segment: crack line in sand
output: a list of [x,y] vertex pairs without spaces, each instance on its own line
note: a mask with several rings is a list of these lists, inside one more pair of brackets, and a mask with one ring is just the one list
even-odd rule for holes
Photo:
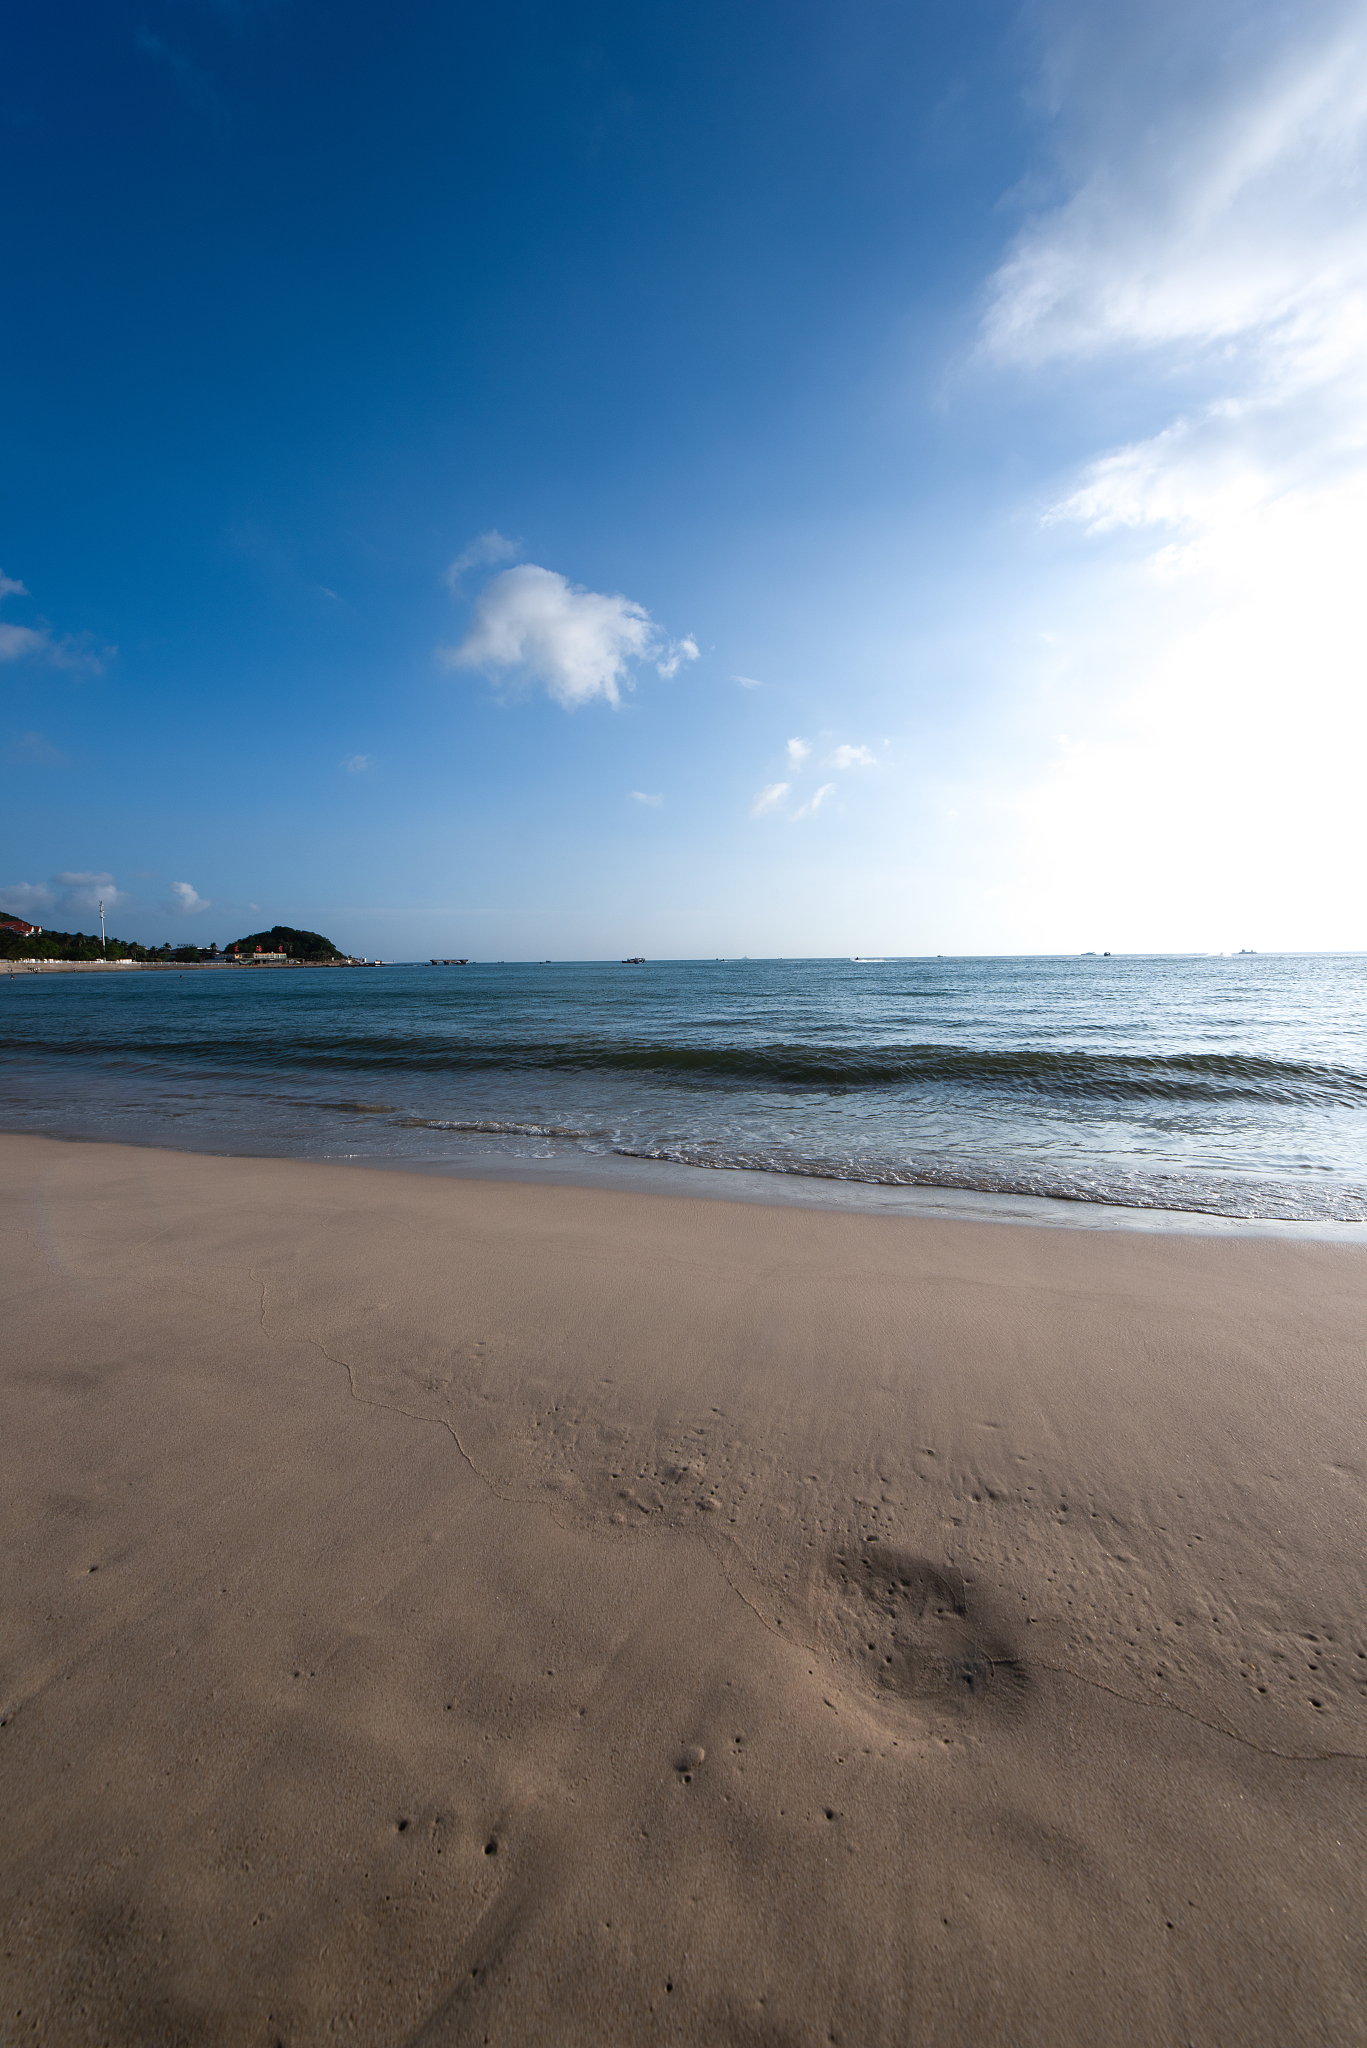
[[1130,1705],[1177,1714],[1208,1730],[1249,1748],[1261,1755],[1278,1760],[1302,1762],[1323,1762],[1341,1760],[1367,1762],[1367,1753],[1345,1751],[1285,1752],[1260,1743],[1233,1729],[1209,1720],[1172,1701],[1164,1699],[1148,1699],[1124,1693],[1100,1680],[1067,1667],[1050,1664],[1030,1658],[1014,1660],[1021,1665],[1069,1677]]
[[[408,1419],[436,1424],[447,1431],[470,1470],[501,1501],[512,1503],[516,1497],[501,1493],[487,1474],[481,1471],[465,1447],[456,1429],[445,1417],[419,1413],[361,1394],[357,1388],[353,1369],[349,1362],[332,1354],[321,1340],[310,1336],[304,1339],[332,1363],[343,1368],[347,1375],[350,1395],[357,1403],[400,1415]],[[263,1332],[269,1335],[266,1324],[266,1281],[261,1281],[260,1325]]]
[[455,1427],[447,1418],[407,1410],[394,1404],[363,1395],[357,1390],[353,1370],[349,1362],[332,1354],[322,1342],[314,1337],[307,1341],[320,1351],[325,1358],[346,1370],[351,1397],[361,1405],[366,1405],[411,1419],[435,1424],[447,1431],[470,1470],[480,1479],[499,1500],[512,1504],[516,1497],[501,1492],[487,1474],[481,1471],[465,1447]]
[[713,1543],[704,1532],[697,1532],[701,1535],[703,1548],[712,1558],[724,1581],[742,1603],[752,1612],[768,1632],[780,1639],[794,1640],[791,1636],[785,1639],[782,1628],[768,1622],[761,1610],[748,1597],[731,1577],[722,1558],[713,1547]]

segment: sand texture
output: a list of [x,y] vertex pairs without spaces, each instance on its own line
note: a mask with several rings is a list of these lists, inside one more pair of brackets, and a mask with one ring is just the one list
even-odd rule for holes
[[3,1268],[0,1743],[0,2041],[54,2044],[837,2043],[1350,2043],[1367,2036],[1367,1250],[1318,1243],[1081,1233],[475,1182],[0,1138]]

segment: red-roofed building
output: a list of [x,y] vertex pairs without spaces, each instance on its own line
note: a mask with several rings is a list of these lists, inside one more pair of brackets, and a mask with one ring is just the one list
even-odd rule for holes
[[14,917],[0,916],[0,932],[6,932],[22,937],[35,937],[41,934],[42,927]]

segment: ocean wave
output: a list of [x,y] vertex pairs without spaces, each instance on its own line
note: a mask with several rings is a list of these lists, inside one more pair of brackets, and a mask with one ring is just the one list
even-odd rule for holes
[[798,1041],[722,1042],[587,1036],[546,1040],[462,1038],[437,1034],[259,1034],[195,1036],[151,1033],[132,1039],[87,1033],[47,1039],[7,1037],[2,1048],[13,1055],[51,1059],[106,1059],[126,1068],[164,1068],[167,1062],[226,1070],[281,1069],[402,1074],[551,1073],[615,1074],[717,1087],[770,1087],[784,1090],[961,1089],[1003,1097],[1022,1094],[1061,1101],[1249,1103],[1367,1108],[1367,1071],[1342,1065],[1248,1053],[1185,1051],[1159,1054],[1039,1047],[979,1047],[942,1044],[815,1044]]
[[505,1137],[526,1137],[587,1142],[608,1137],[609,1133],[573,1127],[503,1119],[451,1119],[404,1116],[393,1119],[397,1128],[420,1129],[468,1135],[487,1135]]
[[898,1162],[861,1159],[783,1155],[767,1149],[726,1148],[710,1143],[656,1143],[644,1145],[619,1144],[612,1149],[622,1157],[721,1171],[744,1171],[878,1187],[941,1189],[954,1192],[1044,1198],[1059,1201],[1157,1212],[1206,1214],[1240,1220],[1367,1222],[1367,1192],[1349,1187],[1302,1186],[1185,1174],[1144,1176],[1117,1170],[1088,1176],[1056,1168],[1030,1169],[988,1162]]

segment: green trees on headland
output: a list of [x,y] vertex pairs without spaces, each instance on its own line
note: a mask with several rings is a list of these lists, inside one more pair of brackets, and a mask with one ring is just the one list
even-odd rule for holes
[[[32,959],[43,960],[155,959],[172,957],[169,946],[157,951],[109,936],[103,947],[98,932],[92,935],[44,929],[36,932],[4,928],[7,914],[0,910],[0,960]],[[186,949],[199,958],[199,948]]]
[[284,952],[290,958],[305,960],[340,960],[346,957],[324,936],[313,932],[277,925],[268,931],[260,932],[232,942],[224,951],[249,956],[258,950],[264,953]]
[[111,936],[102,944],[99,934],[29,929],[25,920],[0,910],[0,960],[97,961],[101,959],[190,964],[222,962],[233,957],[250,960],[258,951],[265,954],[284,953],[289,959],[318,964],[343,962],[348,958],[324,935],[279,925],[238,940],[221,952],[217,944],[147,947]]

